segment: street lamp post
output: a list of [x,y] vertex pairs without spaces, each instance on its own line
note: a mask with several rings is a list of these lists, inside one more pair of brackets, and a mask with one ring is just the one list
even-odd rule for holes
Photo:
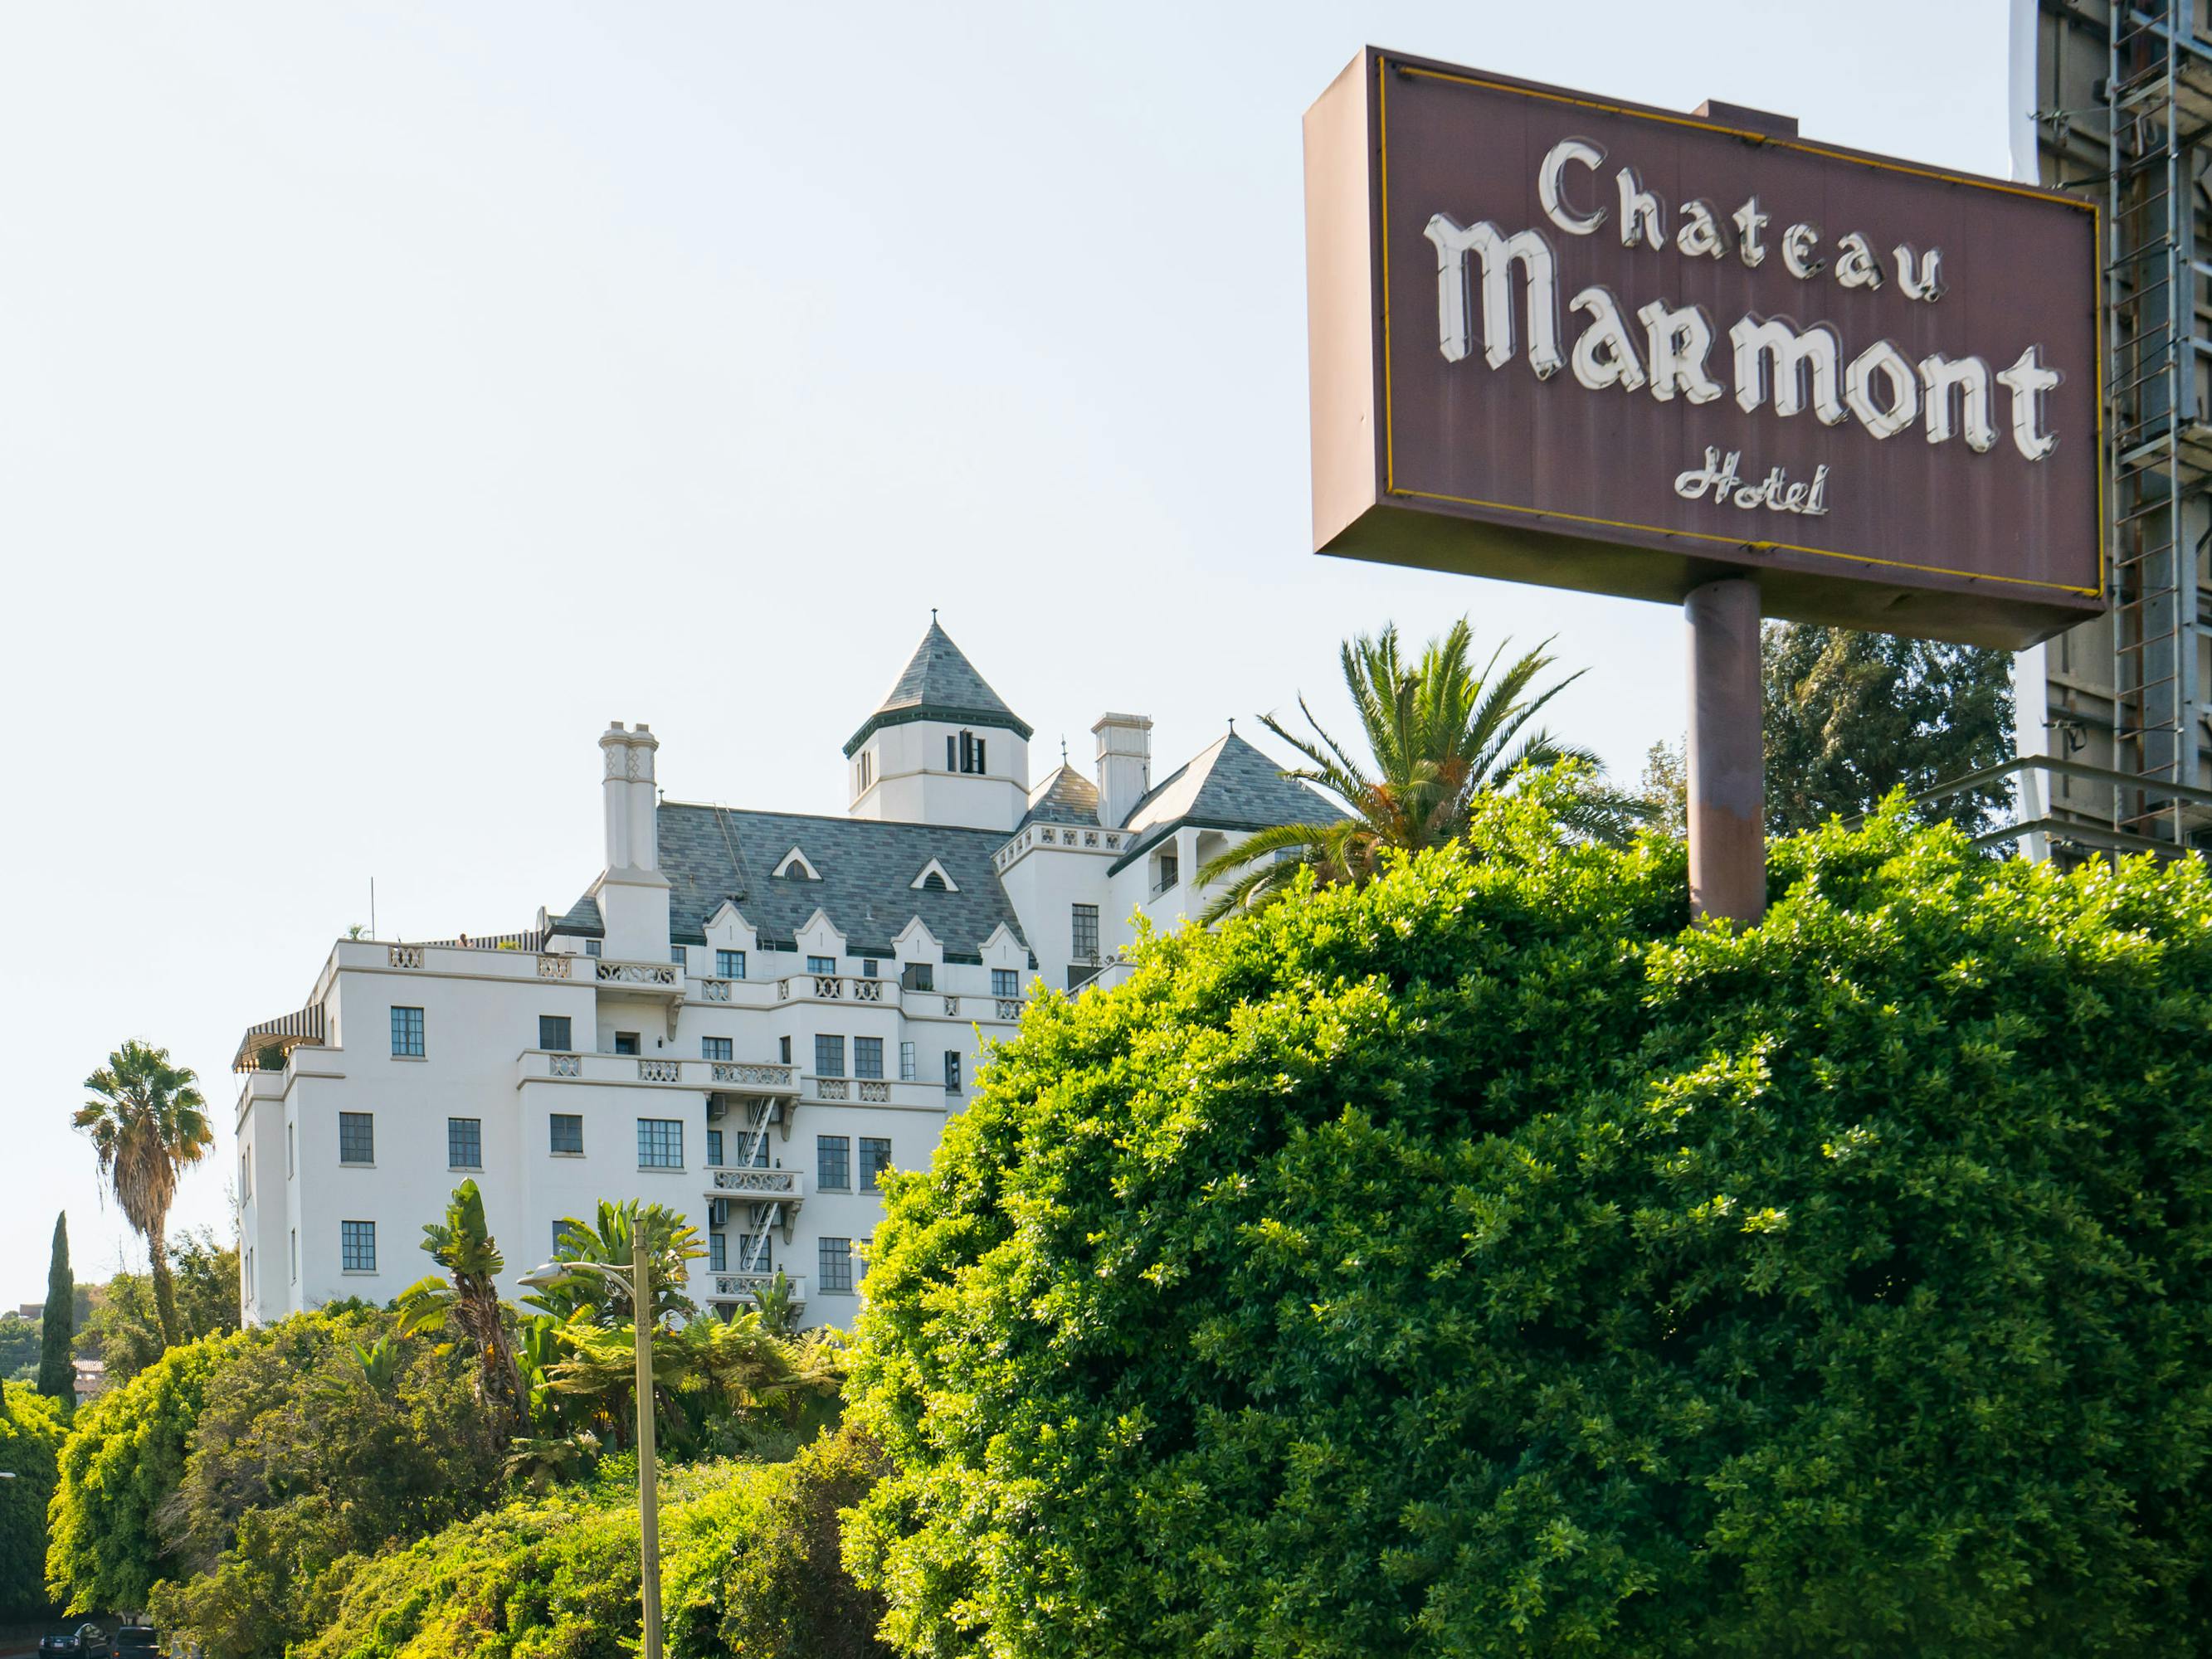
[[520,1285],[533,1289],[550,1289],[585,1272],[623,1285],[631,1293],[635,1354],[636,1437],[641,1523],[641,1559],[643,1635],[642,1659],[664,1659],[657,1514],[657,1455],[653,1403],[651,1275],[648,1252],[634,1242],[630,1270],[582,1261],[544,1264],[520,1278]]

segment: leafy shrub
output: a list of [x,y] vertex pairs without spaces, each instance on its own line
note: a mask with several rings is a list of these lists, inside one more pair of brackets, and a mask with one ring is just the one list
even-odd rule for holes
[[[343,1565],[331,1622],[298,1650],[302,1659],[612,1659],[635,1649],[641,1616],[634,1459],[609,1458],[591,1484],[554,1490],[448,1528],[406,1548]],[[836,1510],[856,1500],[878,1467],[878,1455],[865,1440],[849,1433],[824,1437],[792,1464],[714,1463],[667,1470],[661,1486],[663,1579],[668,1653],[676,1659],[852,1659],[882,1651],[869,1635],[881,1605],[850,1583],[838,1565]]]
[[1533,805],[1480,808],[1467,857],[1426,854],[1364,889],[1313,892],[1221,932],[1152,941],[1125,987],[1075,1002],[1041,997],[925,1172],[896,1176],[872,1254],[854,1407],[897,1464],[850,1529],[850,1560],[890,1598],[895,1642],[912,1654],[1068,1655],[2072,1655],[2212,1651],[2207,1457],[2212,1427],[2212,884],[2197,864],[2075,872],[1978,858],[1954,830],[1911,830],[1893,811],[1853,835],[1832,827],[1772,848],[1773,908],[1757,930],[1684,932],[1683,851],[1649,839],[1628,852],[1553,845]]
[[474,1394],[471,1364],[459,1355],[392,1339],[388,1313],[301,1313],[261,1330],[223,1355],[210,1382],[176,1493],[159,1518],[180,1571],[151,1596],[161,1623],[198,1641],[219,1659],[272,1658],[311,1633],[327,1610],[321,1578],[343,1557],[413,1540],[495,1501],[503,1443],[494,1437]]
[[46,1576],[51,1595],[73,1611],[144,1607],[155,1583],[179,1570],[176,1557],[158,1528],[157,1516],[175,1493],[183,1475],[188,1439],[206,1401],[208,1382],[223,1355],[251,1340],[248,1336],[210,1337],[172,1350],[121,1387],[97,1396],[76,1413],[59,1458],[59,1482],[51,1505]]
[[48,1606],[45,1579],[48,1505],[58,1480],[58,1453],[66,1431],[60,1406],[25,1383],[9,1382],[0,1388],[0,1465],[15,1477],[0,1484],[0,1613],[43,1612]]

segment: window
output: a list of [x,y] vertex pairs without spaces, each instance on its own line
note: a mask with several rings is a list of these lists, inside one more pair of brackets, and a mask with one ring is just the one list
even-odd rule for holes
[[587,940],[584,948],[588,957],[597,958],[602,957],[603,946],[602,942],[599,940]]
[[742,1233],[738,1235],[741,1260],[741,1270],[755,1273],[770,1273],[774,1271],[772,1234],[764,1231],[757,1234]]
[[856,793],[865,793],[872,783],[874,775],[874,756],[872,750],[864,750],[855,763]]
[[392,1054],[400,1057],[423,1057],[425,1054],[424,1018],[422,1007],[404,1007],[394,1006],[391,1010]]
[[640,1038],[636,1032],[618,1032],[615,1034],[615,1054],[637,1056],[641,1052]]
[[816,956],[810,955],[807,958],[807,971],[811,974],[827,976],[836,975],[837,971],[836,959],[833,957]]
[[945,1051],[944,1058],[945,1089],[949,1095],[961,1092],[962,1083],[961,1077],[962,1054],[957,1051]]
[[860,1169],[861,1190],[870,1192],[879,1191],[880,1176],[890,1167],[890,1140],[887,1138],[861,1137],[860,1140]]
[[902,983],[906,989],[927,992],[933,989],[933,964],[927,963],[912,963],[905,964],[902,971]]
[[684,945],[672,943],[670,948],[672,962],[688,973],[688,948]]
[[792,1044],[790,1036],[787,1035],[779,1038],[779,1055],[781,1063],[788,1064],[792,1062]]
[[681,1169],[683,1165],[683,1125],[681,1120],[637,1119],[638,1158],[640,1169]]
[[709,1271],[720,1274],[727,1271],[726,1237],[724,1233],[716,1232],[709,1234]]
[[718,950],[715,957],[717,977],[741,980],[746,977],[746,953],[742,951]]
[[702,1039],[702,1058],[710,1060],[727,1061],[733,1059],[733,1040],[727,1037],[706,1036]]
[[245,1265],[245,1276],[247,1297],[254,1296],[255,1279],[253,1250],[250,1246],[246,1252]]
[[475,1170],[483,1168],[482,1153],[481,1119],[448,1117],[449,1167],[458,1170]]
[[295,1125],[288,1121],[286,1127],[287,1146],[287,1180],[296,1175]]
[[540,1049],[558,1052],[573,1052],[572,1021],[569,1017],[541,1016],[538,1019],[538,1046]]
[[370,1221],[344,1220],[341,1222],[342,1270],[348,1273],[374,1273],[376,1269],[375,1224]]
[[872,979],[878,976],[878,963],[876,958],[864,958],[862,963],[863,977]]
[[947,769],[978,775],[986,773],[986,742],[970,732],[963,730],[956,738],[947,735]]
[[297,1229],[293,1229],[289,1235],[289,1269],[291,1280],[296,1284],[298,1278],[298,1238]]
[[861,1079],[879,1079],[883,1077],[883,1039],[872,1037],[855,1037],[854,1043],[854,1077]]
[[710,1128],[706,1131],[707,1153],[707,1163],[711,1167],[720,1167],[723,1164],[724,1146],[723,1131]]
[[817,1035],[815,1038],[815,1061],[816,1075],[822,1077],[838,1078],[845,1075],[845,1059],[844,1039],[841,1035]]
[[568,1223],[563,1218],[551,1223],[551,1243],[554,1259],[561,1259],[561,1251],[569,1232]]
[[1098,909],[1097,905],[1077,903],[1072,906],[1073,955],[1079,961],[1095,961],[1099,951]]
[[993,969],[991,973],[992,991],[994,997],[1004,999],[1015,998],[1019,995],[1019,981],[1018,970],[1006,969]]
[[1175,849],[1160,852],[1155,862],[1156,873],[1152,890],[1153,896],[1157,897],[1177,885],[1180,880],[1179,854]]
[[951,890],[945,878],[939,870],[933,867],[925,873],[919,884],[921,890],[939,892]]
[[240,1157],[240,1188],[242,1199],[249,1200],[253,1197],[252,1184],[252,1170],[250,1148],[241,1150]]
[[373,1114],[342,1112],[338,1115],[339,1160],[342,1164],[373,1164],[374,1161]]
[[823,1292],[850,1292],[853,1288],[851,1241],[847,1237],[823,1237],[819,1241],[819,1273],[817,1288]]
[[550,1115],[550,1150],[552,1153],[561,1155],[581,1155],[583,1152],[583,1120],[580,1115],[556,1114]]
[[850,1142],[846,1136],[817,1135],[817,1185],[820,1189],[848,1190],[850,1187],[849,1158]]
[[868,1270],[867,1253],[872,1243],[872,1239],[859,1241],[857,1249],[850,1253],[854,1264],[854,1274],[856,1285],[864,1282]]
[[915,1081],[917,1076],[916,1043],[910,1041],[902,1041],[900,1045],[900,1079],[903,1081]]

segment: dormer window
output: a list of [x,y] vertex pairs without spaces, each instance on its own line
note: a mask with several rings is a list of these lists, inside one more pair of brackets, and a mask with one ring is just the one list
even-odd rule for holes
[[986,741],[964,729],[956,736],[947,735],[947,770],[972,775],[987,774],[986,754]]
[[821,877],[796,846],[789,850],[773,872],[775,877],[805,880],[819,880]]
[[939,860],[932,858],[909,884],[911,890],[937,892],[956,892],[959,890]]

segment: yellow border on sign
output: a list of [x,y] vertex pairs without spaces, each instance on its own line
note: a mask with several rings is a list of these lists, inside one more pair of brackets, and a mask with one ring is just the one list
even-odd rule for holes
[[[1569,522],[1764,551],[1778,550],[1980,581],[2039,588],[2099,599],[2105,597],[2106,580],[2103,389],[2103,321],[2100,296],[2092,323],[2094,339],[2093,399],[2096,421],[2098,585],[2094,588],[2032,579],[1991,574],[1779,542],[1679,530],[1432,492],[1400,489],[1395,482],[1390,307],[1387,87],[1391,59],[1376,53],[1381,222],[1386,494],[1412,500],[1430,500]],[[1859,155],[1803,142],[1681,116],[1632,109],[1590,98],[1537,90],[1504,82],[1424,69],[1401,63],[1395,66],[1403,74],[1601,112],[1626,118],[1683,126],[1901,174],[2016,195],[2090,212],[2093,243],[2101,258],[2101,222],[2095,203],[2029,187]]]

